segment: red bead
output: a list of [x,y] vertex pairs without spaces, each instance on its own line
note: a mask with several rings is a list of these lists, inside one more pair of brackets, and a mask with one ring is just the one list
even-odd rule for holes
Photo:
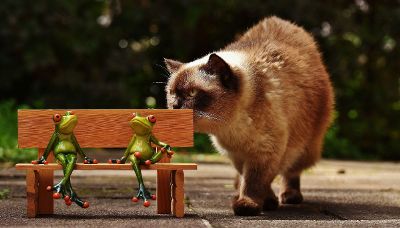
[[65,201],[65,203],[68,207],[69,206],[72,204],[72,201],[68,200],[70,201]]
[[135,152],[134,155],[136,158],[140,159],[141,157],[141,153],[139,152]]
[[39,161],[35,160],[30,163],[34,164],[38,164],[38,162]]
[[52,191],[52,186],[47,186],[46,189],[48,191]]
[[93,163],[96,164],[98,163],[97,159],[93,159]]
[[121,164],[121,160],[118,159],[117,162],[117,164]]
[[168,152],[170,155],[173,155],[175,152],[171,150]]
[[61,198],[61,194],[57,192],[53,194],[53,198],[56,199],[60,199]]
[[152,194],[151,196],[152,200],[156,200],[156,195]]
[[69,111],[69,112],[70,115],[74,115],[75,114],[74,111]]
[[148,207],[150,206],[150,201],[146,201],[148,200],[144,201],[143,206]]
[[48,161],[44,161],[44,164],[47,165],[48,163]]
[[83,205],[83,208],[88,208],[89,206],[89,202],[85,201]]
[[70,201],[70,195],[69,197],[68,195],[64,197],[64,200],[65,202]]
[[152,164],[150,160],[146,160],[145,162],[145,166],[146,165],[148,166]]
[[138,203],[138,198],[137,197],[133,197],[131,200],[131,201],[136,203],[137,201]]
[[112,160],[110,159],[109,158],[108,163],[112,164]]
[[161,152],[164,153],[166,152],[166,149],[165,148],[161,148]]
[[86,160],[84,160],[84,164],[88,164],[88,161]]

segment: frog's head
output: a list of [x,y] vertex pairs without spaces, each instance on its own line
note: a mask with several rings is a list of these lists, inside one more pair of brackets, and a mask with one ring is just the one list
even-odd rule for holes
[[77,117],[72,111],[68,111],[64,114],[66,115],[61,116],[60,114],[54,114],[53,119],[57,131],[64,134],[68,134],[72,133],[77,123]]
[[156,122],[156,120],[155,116],[151,115],[144,117],[141,116],[137,113],[133,113],[132,115],[132,119],[130,120],[130,124],[131,128],[135,131],[135,133],[139,135],[143,135],[147,134],[151,132]]

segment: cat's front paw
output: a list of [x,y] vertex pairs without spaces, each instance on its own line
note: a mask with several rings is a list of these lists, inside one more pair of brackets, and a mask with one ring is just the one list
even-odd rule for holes
[[232,205],[234,212],[235,215],[244,216],[252,216],[259,215],[261,212],[261,206],[250,198],[248,197],[243,197],[243,198],[235,200]]
[[299,204],[303,201],[303,197],[300,191],[295,189],[287,189],[286,191],[280,194],[280,200],[282,204]]

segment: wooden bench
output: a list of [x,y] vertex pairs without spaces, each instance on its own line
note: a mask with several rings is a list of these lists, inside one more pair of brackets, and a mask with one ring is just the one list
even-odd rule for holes
[[[78,117],[78,124],[74,131],[79,143],[82,148],[126,148],[133,134],[128,122],[133,111],[144,115],[154,114],[157,119],[153,132],[158,139],[169,144],[173,147],[193,147],[193,115],[192,110],[167,110],[145,109],[129,109],[81,110],[73,110]],[[148,167],[142,166],[142,170],[157,170],[157,214],[172,214],[177,217],[184,217],[184,170],[196,170],[198,165],[191,163],[171,163],[168,157],[164,156],[159,163],[151,165]],[[16,164],[16,169],[27,171],[26,179],[27,191],[27,215],[30,219],[40,214],[53,214],[54,208],[52,193],[46,190],[47,185],[53,185],[54,179],[54,170],[61,170],[61,166],[55,162],[52,152],[47,160],[50,164],[44,165],[35,165],[28,163]],[[51,117],[56,113],[64,114],[66,110],[18,110],[18,148],[38,148],[38,157],[41,157],[54,130],[54,124]],[[106,163],[92,164],[77,163],[75,170],[131,170],[131,164],[110,164]],[[124,149],[113,157],[117,158],[123,155]]]

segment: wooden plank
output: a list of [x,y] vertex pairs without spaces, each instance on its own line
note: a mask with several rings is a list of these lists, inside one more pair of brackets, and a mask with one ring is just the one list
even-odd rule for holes
[[[160,214],[170,214],[171,212],[171,189],[170,185],[171,179],[171,171],[167,170],[158,170],[157,173],[157,213]],[[170,158],[169,158],[164,154],[162,159],[161,159],[159,164],[161,165],[170,164]]]
[[[130,163],[122,164],[113,164],[105,163],[93,164],[89,164],[77,163],[74,170],[132,170]],[[143,170],[197,170],[197,164],[193,163],[156,163],[158,164],[153,164],[149,166],[142,165],[141,168]],[[62,170],[62,166],[58,164],[54,163],[50,163],[46,165],[36,165],[28,163],[20,163],[15,166],[17,170],[42,170],[40,171],[49,170]]]
[[38,171],[34,170],[27,170],[26,181],[27,202],[27,216],[28,218],[32,218],[36,217],[38,208]]
[[[188,109],[171,110],[153,109],[72,109],[78,117],[78,124],[74,132],[82,148],[125,148],[128,144],[133,134],[133,132],[129,125],[130,116],[132,112],[137,112],[144,116],[151,114],[156,115],[157,122],[153,130],[156,137],[174,147],[189,147],[193,146],[193,111]],[[18,110],[18,144],[20,148],[45,148],[54,130],[54,124],[52,118],[55,113],[64,114],[66,110]]]
[[173,178],[172,185],[172,211],[173,215],[179,218],[180,218],[184,216],[184,174],[183,170],[175,170],[177,171],[172,171],[172,180]]
[[[50,185],[53,185],[54,181],[54,171],[52,170],[38,170],[39,179],[38,188],[38,214],[53,214],[54,210],[54,201],[52,197],[52,192],[46,191],[46,187]],[[47,159],[48,162],[52,162],[54,161],[54,157],[53,153],[50,153]],[[40,147],[38,155],[39,159],[43,154],[45,149],[41,148]],[[53,163],[52,165],[59,165],[54,163]]]

